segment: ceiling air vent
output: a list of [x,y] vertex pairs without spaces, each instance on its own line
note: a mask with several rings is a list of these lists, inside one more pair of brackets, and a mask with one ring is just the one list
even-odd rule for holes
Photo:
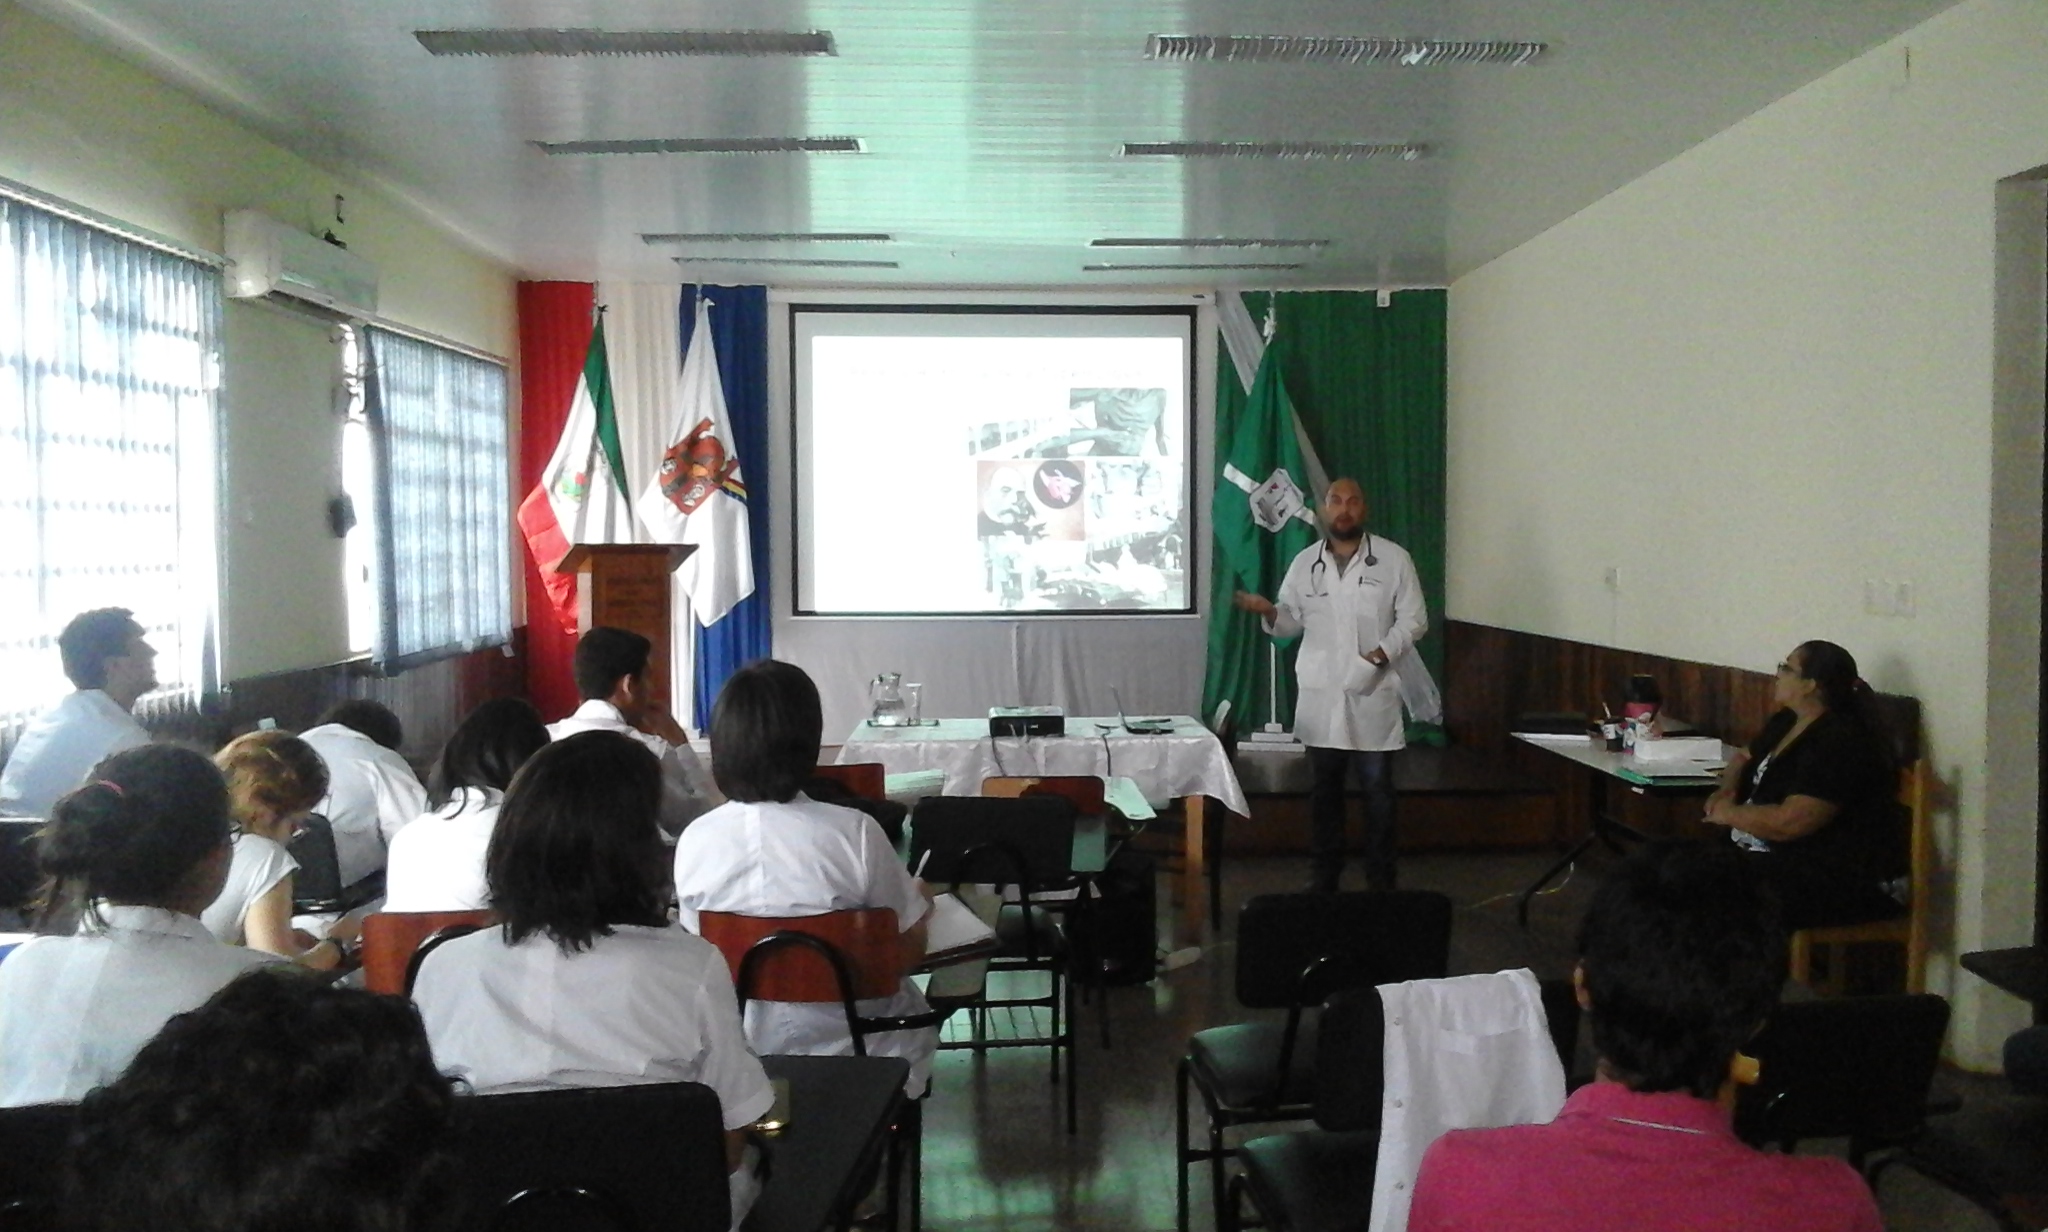
[[897,269],[900,265],[897,261],[878,260],[752,257],[727,257],[679,256],[671,259],[680,264],[708,264],[746,266],[772,266],[802,268],[862,269]]
[[765,233],[642,233],[640,237],[648,245],[699,243],[890,243],[895,238],[889,233],[853,232],[793,232]]
[[1122,238],[1101,238],[1090,241],[1090,246],[1098,248],[1179,249],[1290,249],[1313,250],[1327,246],[1331,241],[1324,239],[1255,238],[1251,237],[1182,237],[1176,238],[1126,237]]
[[549,155],[600,155],[689,154],[865,153],[864,141],[851,137],[758,137],[754,138],[672,138],[617,140],[577,140],[557,142],[535,141],[534,145]]
[[1124,142],[1119,151],[1127,157],[1226,158],[1301,160],[1352,160],[1386,158],[1414,161],[1427,156],[1430,147],[1419,143],[1296,141],[1235,142],[1168,141],[1164,142]]
[[1082,265],[1083,272],[1207,271],[1291,271],[1303,268],[1300,263],[1183,263],[1161,264],[1137,263],[1096,263]]
[[827,31],[612,31],[589,29],[496,28],[414,31],[416,39],[433,56],[539,56],[562,57],[605,56],[836,56],[834,37]]
[[1374,37],[1263,35],[1153,35],[1148,37],[1145,57],[1158,60],[1191,61],[1381,64],[1409,67],[1457,64],[1526,65],[1546,54],[1547,44],[1540,42],[1489,40],[1451,40]]

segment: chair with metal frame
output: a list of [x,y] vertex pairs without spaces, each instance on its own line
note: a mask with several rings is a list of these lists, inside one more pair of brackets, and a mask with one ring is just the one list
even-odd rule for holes
[[[867,1056],[867,1037],[887,1032],[936,1028],[950,1015],[950,1009],[933,1009],[916,1015],[882,1016],[861,1014],[857,1003],[895,996],[914,962],[904,948],[896,914],[889,908],[858,908],[802,917],[761,917],[709,911],[699,912],[698,933],[721,951],[733,973],[735,991],[742,1009],[750,999],[841,1005],[855,1056]],[[897,1225],[896,1198],[905,1166],[911,1171],[910,1228],[921,1227],[921,1101],[909,1100],[892,1131],[887,1162],[888,1227]]]
[[1738,1091],[1735,1121],[1737,1133],[1754,1144],[1776,1143],[1789,1153],[1802,1139],[1847,1137],[1849,1163],[1864,1171],[1874,1152],[1911,1143],[1925,1127],[1930,1089],[1950,1015],[1949,1003],[1931,993],[1826,999],[1782,1004],[1744,1051],[1759,1061],[1759,1081]]
[[[1305,1012],[1341,989],[1445,976],[1453,909],[1447,896],[1429,891],[1264,894],[1247,902],[1239,914],[1235,979],[1238,1002],[1250,1009],[1285,1009],[1285,1019],[1213,1027],[1194,1034],[1176,1072],[1177,1229],[1187,1230],[1191,1164],[1209,1162],[1212,1206],[1221,1220],[1225,1204],[1225,1160],[1238,1152],[1224,1145],[1225,1130],[1242,1125],[1306,1119],[1311,1115],[1318,1020]],[[1190,1146],[1190,1087],[1201,1096],[1207,1112],[1208,1142],[1202,1149]]]
[[[1247,1200],[1274,1232],[1335,1232],[1365,1228],[1372,1207],[1384,1095],[1384,1006],[1376,988],[1351,988],[1333,994],[1321,1009],[1315,1052],[1312,1113],[1317,1129],[1265,1136],[1246,1142],[1241,1150],[1242,1170],[1230,1183],[1218,1232],[1237,1229]],[[1542,981],[1540,992],[1552,1043],[1569,1073],[1577,1044],[1579,1009],[1570,980]]]
[[415,956],[425,941],[450,926],[465,925],[484,927],[497,923],[496,913],[486,910],[436,912],[377,912],[363,918],[361,958],[364,987],[372,991],[395,995],[408,994],[416,967]]
[[69,1138],[78,1107],[70,1102],[0,1108],[0,1157],[7,1165],[0,1168],[0,1232],[54,1232],[62,1226],[62,1181]]
[[723,1119],[717,1094],[699,1083],[665,1083],[460,1096],[449,1146],[457,1164],[451,1171],[466,1200],[466,1232],[672,1232],[725,1232],[731,1221]]
[[[1018,887],[1014,896],[1005,902],[995,923],[1000,946],[989,962],[991,974],[1043,973],[1048,985],[1044,995],[985,996],[969,1010],[969,1038],[943,1041],[940,1047],[984,1052],[1000,1048],[1049,1047],[1051,1082],[1061,1081],[1061,1051],[1065,1050],[1068,1074],[1065,1115],[1068,1133],[1076,1132],[1077,1118],[1074,1084],[1075,1034],[1071,1018],[1073,982],[1069,945],[1048,904],[1033,900],[1043,893],[1077,886],[1072,867],[1076,811],[1070,799],[1058,794],[1038,794],[1011,799],[995,797],[930,797],[919,802],[911,816],[910,858],[926,880],[935,884],[992,883]],[[990,1011],[1002,1011],[1014,1027],[1017,1014],[1034,1015],[1037,1008],[1047,1009],[1051,1023],[1045,1034],[990,1034]]]

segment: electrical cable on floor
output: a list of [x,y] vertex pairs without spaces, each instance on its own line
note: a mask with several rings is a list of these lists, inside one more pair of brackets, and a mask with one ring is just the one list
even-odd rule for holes
[[[1553,886],[1538,891],[1530,898],[1554,895],[1564,890],[1571,882],[1576,871],[1576,861],[1567,867],[1564,877]],[[1477,910],[1500,902],[1520,898],[1523,891],[1508,891],[1478,901],[1467,906],[1464,910]]]

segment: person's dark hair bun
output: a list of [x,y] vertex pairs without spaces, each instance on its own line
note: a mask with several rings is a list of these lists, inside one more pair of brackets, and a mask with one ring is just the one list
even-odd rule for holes
[[223,778],[208,759],[194,751],[167,745],[149,745],[114,755],[101,763],[88,783],[58,800],[37,839],[37,859],[46,875],[76,887],[87,900],[104,898],[122,902],[160,904],[195,865],[223,842],[227,827],[227,799]]

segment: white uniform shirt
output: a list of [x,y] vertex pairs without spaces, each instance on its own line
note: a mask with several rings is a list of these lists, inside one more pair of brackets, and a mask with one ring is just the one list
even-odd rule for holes
[[246,917],[252,904],[296,871],[298,865],[281,844],[260,835],[244,832],[235,839],[233,855],[226,882],[221,892],[202,914],[201,921],[209,932],[224,944],[246,945]]
[[408,912],[477,910],[489,906],[484,860],[503,800],[502,792],[490,788],[460,787],[443,808],[425,813],[391,837],[386,878],[385,902],[381,910]]
[[[1298,697],[1294,734],[1307,746],[1383,752],[1405,747],[1401,689],[1395,666],[1427,631],[1427,612],[1418,575],[1406,550],[1376,535],[1360,545],[1345,567],[1321,540],[1296,556],[1282,581],[1275,614],[1265,622],[1266,632],[1281,639],[1304,635],[1296,666]],[[1364,657],[1376,647],[1386,655],[1388,665],[1376,666]]]
[[324,760],[330,776],[329,794],[314,809],[328,819],[333,830],[341,884],[351,886],[386,866],[386,847],[391,836],[426,810],[426,792],[406,758],[346,725],[332,723],[316,726],[300,735]]
[[[813,801],[799,793],[790,803],[727,803],[694,821],[676,843],[675,882],[682,925],[695,931],[702,910],[772,917],[811,915],[864,906],[894,909],[905,932],[923,918],[930,905],[878,825],[863,812]],[[749,1042],[761,1054],[852,1055],[843,1010],[839,1005],[750,1001],[746,1021]],[[868,1054],[903,1057],[913,1065],[905,1089],[913,1098],[924,1090],[937,1042],[936,1029],[880,1033],[866,1039]],[[907,980],[895,997],[858,1003],[857,1010],[866,1015],[910,1015],[929,1009],[921,993]]]
[[77,936],[34,938],[0,961],[0,1107],[78,1100],[88,1091],[118,1076],[141,1048],[172,1016],[197,1008],[241,972],[278,961],[272,956],[221,943],[192,917],[160,908],[102,905],[103,930],[88,918]]
[[24,730],[0,772],[0,812],[47,818],[56,800],[81,785],[90,771],[107,756],[149,743],[151,738],[130,713],[99,689],[78,690],[32,720]]
[[661,759],[664,787],[660,816],[661,828],[671,835],[680,833],[685,825],[714,807],[718,799],[716,787],[692,747],[672,745],[660,737],[634,728],[610,702],[594,699],[584,701],[572,715],[547,727],[551,739],[558,741],[570,735],[596,730],[614,732],[638,740]]
[[507,946],[502,929],[491,928],[446,943],[423,961],[414,993],[438,1067],[467,1080],[477,1092],[693,1081],[710,1086],[720,1099],[726,1129],[737,1129],[758,1120],[772,1105],[772,1090],[762,1067],[743,1039],[729,972],[717,948],[674,925],[662,927],[619,926],[584,951],[568,954],[542,933]]

